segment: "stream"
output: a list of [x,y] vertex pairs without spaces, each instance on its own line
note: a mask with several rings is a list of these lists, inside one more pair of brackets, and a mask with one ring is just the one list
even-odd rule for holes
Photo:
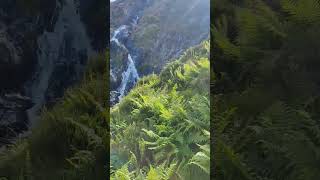
[[[127,62],[126,70],[122,72],[121,82],[119,87],[115,91],[111,91],[110,94],[110,98],[111,104],[113,104],[121,100],[126,94],[130,89],[129,84],[134,85],[139,79],[139,75],[135,65],[135,58],[133,58],[129,50],[126,46],[119,38],[120,37],[124,34],[128,34],[129,26],[127,25],[123,25],[116,29],[113,33],[113,35],[110,41],[115,43],[118,47],[125,51],[128,51]],[[133,26],[137,24],[139,18],[137,17],[136,17],[131,24]],[[111,64],[110,77],[114,78],[113,70],[114,68]]]

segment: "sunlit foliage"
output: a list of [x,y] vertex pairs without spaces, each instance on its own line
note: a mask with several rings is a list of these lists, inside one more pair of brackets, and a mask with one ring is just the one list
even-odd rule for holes
[[210,150],[209,146],[210,132],[210,116],[209,112],[210,108],[209,97],[209,42],[205,42],[200,45],[187,51],[181,58],[167,65],[159,75],[150,75],[140,80],[136,86],[119,104],[112,108],[111,113],[111,167],[113,179],[133,179],[162,180],[181,179],[185,180],[198,178],[203,179],[209,179],[210,159]]

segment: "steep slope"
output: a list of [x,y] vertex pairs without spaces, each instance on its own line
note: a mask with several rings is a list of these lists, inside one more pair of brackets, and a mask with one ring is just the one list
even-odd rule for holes
[[112,179],[183,179],[185,180],[198,178],[203,179],[209,179],[209,172],[210,166],[209,157],[209,130],[210,126],[209,109],[209,43],[207,41],[196,47],[190,49],[178,59],[169,64],[163,69],[159,75],[152,75],[142,78],[126,97],[125,97],[115,106],[111,110],[111,157]]
[[[209,6],[209,0],[197,0],[187,3],[183,0],[178,0],[174,1],[168,0],[140,0],[136,1],[128,0],[118,0],[111,3],[111,39],[116,38],[117,41],[111,40],[111,66],[112,72],[110,81],[112,94],[111,95],[112,104],[116,103],[133,87],[138,77],[133,75],[137,74],[141,77],[153,73],[159,73],[166,63],[172,59],[179,57],[187,48],[197,45],[202,41],[208,38],[209,34],[209,23],[210,19]],[[133,64],[135,68],[130,68]]]
[[145,9],[136,29],[134,29],[132,37],[134,45],[139,51],[139,62],[138,71],[143,74],[147,74],[153,72],[159,72],[166,63],[170,60],[178,57],[188,48],[198,44],[209,36],[210,26],[210,0],[195,0],[188,2],[181,0],[177,0],[173,1],[169,0],[162,0],[160,1],[156,1]]
[[[205,42],[201,45],[187,51],[183,56],[166,67],[159,76],[153,75],[140,80],[134,90],[112,109],[111,127],[112,169],[117,170],[112,177],[121,177],[121,169],[125,172],[129,170],[133,172],[131,179],[142,178],[176,178],[180,177],[194,179],[194,176],[208,179],[209,161],[209,63],[208,59],[209,43]],[[109,113],[107,87],[108,72],[104,55],[90,62],[83,81],[80,85],[69,90],[58,104],[42,113],[41,120],[37,126],[33,128],[31,136],[20,140],[0,153],[0,178],[13,179],[67,179],[74,180],[83,179],[88,180],[106,178],[107,174],[106,170],[109,142]],[[129,161],[127,170],[124,164]],[[146,171],[147,175],[139,174]]]
[[62,100],[53,107],[43,112],[40,120],[37,126],[33,127],[31,135],[22,139],[2,150],[0,154],[0,179],[10,179],[60,180],[64,179],[73,180],[86,179],[84,180],[101,179],[106,179],[107,173],[106,163],[108,158],[109,136],[109,131],[108,120],[109,112],[107,100],[108,78],[107,74],[106,57],[102,55],[90,61],[82,83],[73,88],[68,90]]

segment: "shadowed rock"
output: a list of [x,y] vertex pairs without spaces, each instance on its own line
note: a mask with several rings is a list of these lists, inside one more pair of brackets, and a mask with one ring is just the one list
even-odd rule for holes
[[33,104],[30,98],[28,97],[23,96],[19,94],[6,94],[2,96],[0,96],[0,146],[6,144],[10,143],[11,140],[19,134],[27,129],[28,120],[26,111],[33,106]]

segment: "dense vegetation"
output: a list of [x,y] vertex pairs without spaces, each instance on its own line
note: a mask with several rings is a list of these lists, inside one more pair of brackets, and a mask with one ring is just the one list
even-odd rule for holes
[[320,2],[316,0],[282,0],[278,1],[266,0],[244,0],[240,1],[224,0],[214,0],[212,8],[213,18],[212,27],[212,82],[211,89],[212,111],[212,122],[214,135],[213,144],[213,160],[212,173],[213,179],[244,180],[318,180],[320,176],[320,124],[319,120],[320,76],[320,53]]
[[72,88],[68,91],[63,99],[52,108],[43,112],[40,121],[37,126],[32,129],[32,132],[28,138],[19,140],[13,145],[6,150],[0,152],[0,179],[17,180],[41,180],[46,179],[51,180],[64,179],[73,180],[85,179],[89,180],[96,179],[106,179],[108,166],[109,128],[108,121],[109,117],[108,98],[107,92],[108,84],[106,57],[100,56],[90,61],[82,83],[77,87]]
[[[209,79],[208,42],[189,50],[179,59],[171,63],[158,75],[152,75],[141,79],[133,90],[117,105],[111,109],[111,155],[111,179],[208,179],[210,166],[212,180],[318,180],[320,176],[320,124],[319,119],[320,109],[320,53],[320,3],[316,0],[282,0],[278,1],[266,0],[212,0],[213,20],[211,30],[212,41],[211,52],[212,59],[211,68],[211,107],[209,111]],[[109,139],[109,117],[107,86],[107,72],[104,59],[98,61],[93,61],[84,79],[83,84],[70,90],[59,104],[43,113],[41,121],[29,138],[19,141],[0,156],[0,176],[9,179],[106,179]],[[211,167],[209,161],[210,157],[209,140],[209,112],[213,129]]]
[[111,110],[110,116],[111,140],[111,179],[131,180],[136,179],[158,180],[181,179],[185,180],[192,179],[209,179],[210,159],[209,136],[210,138],[209,95],[209,42],[207,41],[196,47],[190,49],[179,59],[167,65],[159,75],[152,75],[145,77],[139,81],[135,88],[114,107]]
[[194,179],[198,177],[202,179],[209,179],[210,159],[209,134],[209,42],[205,42],[200,45],[187,51],[181,58],[171,63],[158,75],[151,75],[140,80],[134,89],[119,104],[112,108],[111,117],[111,144],[109,138],[109,115],[107,85],[108,74],[105,57],[101,56],[91,61],[83,81],[80,85],[69,90],[59,103],[47,110],[43,111],[38,125],[32,129],[32,133],[27,138],[19,140],[0,153],[0,179],[50,179],[54,180],[59,179],[106,179],[108,169],[109,143],[111,146],[111,179],[120,179]]

